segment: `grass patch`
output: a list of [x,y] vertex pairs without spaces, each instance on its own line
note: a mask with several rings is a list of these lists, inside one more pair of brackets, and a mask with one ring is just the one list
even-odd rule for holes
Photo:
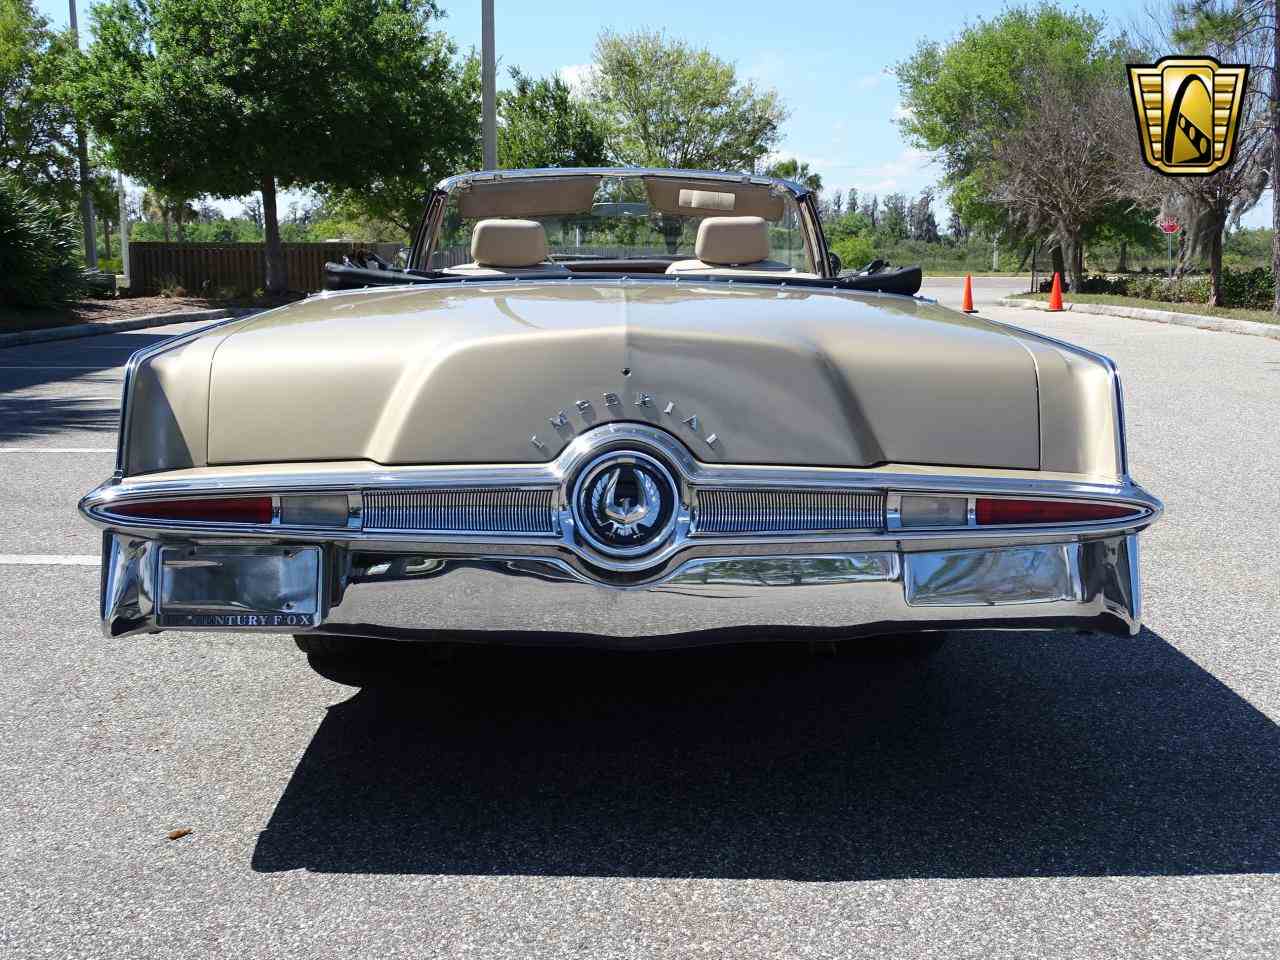
[[[1160,301],[1135,298],[1109,294],[1064,294],[1064,301],[1143,308],[1195,315],[1236,319],[1273,324],[1277,322],[1271,311],[1240,308],[1213,307],[1204,304]],[[1017,298],[1047,301],[1049,294],[1044,293],[1017,294]]]

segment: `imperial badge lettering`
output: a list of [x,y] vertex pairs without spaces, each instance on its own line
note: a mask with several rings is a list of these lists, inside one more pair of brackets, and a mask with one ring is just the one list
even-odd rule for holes
[[1153,64],[1128,64],[1130,84],[1143,159],[1153,169],[1168,176],[1204,176],[1222,169],[1232,161],[1241,106],[1248,76],[1248,65],[1221,65],[1213,57],[1166,57]]

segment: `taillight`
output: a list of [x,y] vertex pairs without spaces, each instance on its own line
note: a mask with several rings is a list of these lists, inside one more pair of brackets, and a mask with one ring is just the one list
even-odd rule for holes
[[1046,524],[1111,520],[1137,516],[1142,513],[1141,509],[1131,506],[1106,503],[1068,502],[1050,500],[977,498],[975,508],[975,517],[977,525]]
[[194,521],[216,523],[239,523],[265,525],[272,523],[272,501],[270,497],[224,497],[220,498],[208,498],[140,501],[109,505],[104,510],[117,515],[157,520]]

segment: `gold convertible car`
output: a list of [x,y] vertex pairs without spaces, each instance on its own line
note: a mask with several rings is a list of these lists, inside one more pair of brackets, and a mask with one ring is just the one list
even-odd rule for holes
[[366,656],[407,641],[467,640],[651,648],[738,639],[895,637],[905,651],[949,630],[1091,628],[1129,636],[1141,626],[1138,537],[1162,506],[1127,475],[1121,383],[1109,359],[1031,331],[951,311],[918,296],[919,270],[844,273],[825,244],[814,196],[799,184],[750,175],[623,168],[481,172],[443,181],[430,197],[405,270],[331,264],[329,290],[284,308],[210,326],[135,354],[127,368],[116,474],[82,499],[82,513],[103,531],[101,621],[108,636],[174,631],[291,632],[314,659]]

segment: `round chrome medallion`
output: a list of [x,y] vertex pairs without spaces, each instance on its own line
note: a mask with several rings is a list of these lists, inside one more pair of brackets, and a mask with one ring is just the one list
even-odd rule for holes
[[679,503],[679,489],[669,470],[657,459],[640,451],[609,451],[584,467],[573,487],[572,510],[579,532],[586,541],[602,553],[617,557],[634,557],[656,549],[668,538],[676,522]]

